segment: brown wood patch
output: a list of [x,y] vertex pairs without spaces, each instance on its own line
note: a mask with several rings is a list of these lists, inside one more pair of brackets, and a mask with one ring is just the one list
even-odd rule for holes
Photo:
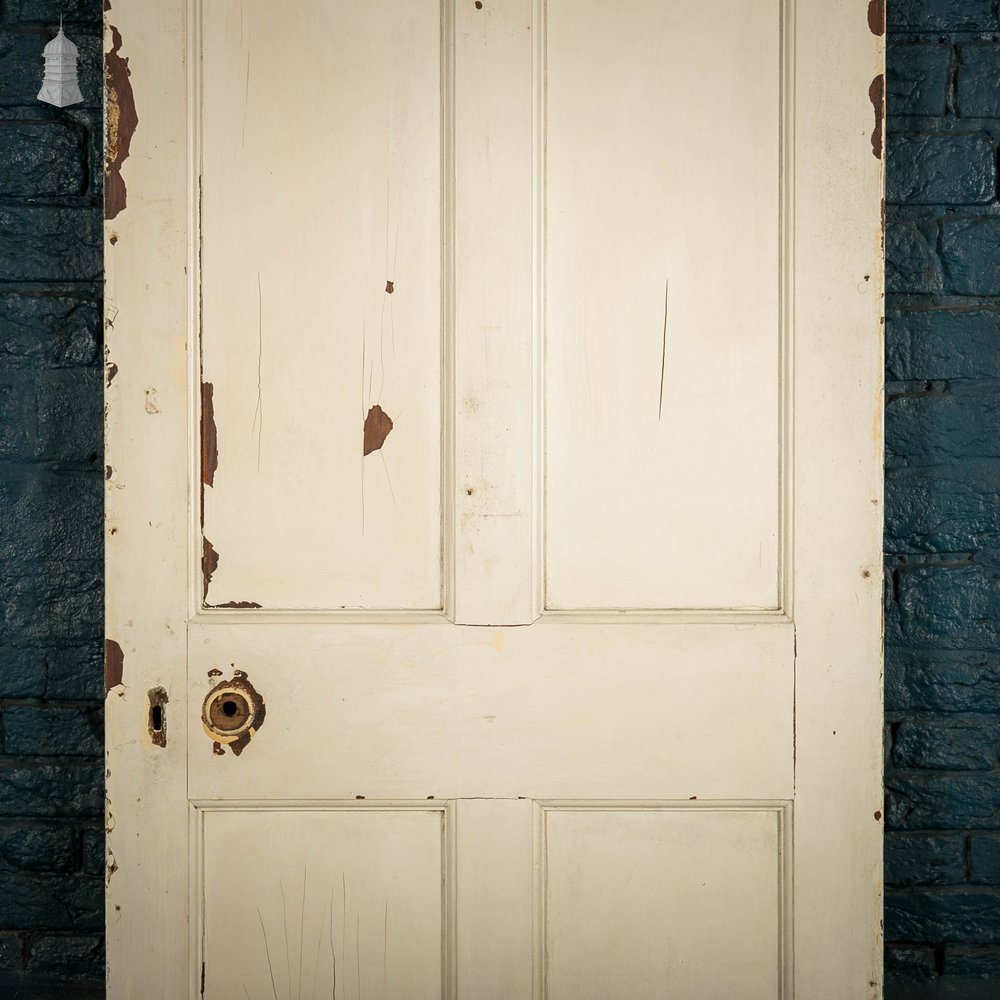
[[112,48],[105,56],[105,65],[107,100],[107,149],[105,165],[105,220],[112,220],[126,207],[127,199],[126,185],[121,175],[122,165],[129,155],[131,139],[138,124],[138,119],[130,79],[129,60],[120,56],[119,52],[122,44],[121,34],[116,27],[110,26],[112,38]]
[[377,403],[369,409],[364,423],[363,436],[363,455],[366,456],[377,450],[381,449],[388,435],[393,428],[393,422]]

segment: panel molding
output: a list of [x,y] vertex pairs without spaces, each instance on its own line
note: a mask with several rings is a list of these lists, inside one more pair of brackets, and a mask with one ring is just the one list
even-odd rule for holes
[[441,880],[441,919],[442,935],[441,964],[442,1000],[457,1000],[457,849],[456,802],[452,800],[293,800],[259,799],[220,800],[190,799],[189,803],[188,836],[191,861],[189,867],[189,899],[198,903],[191,910],[188,923],[190,940],[189,1000],[200,1000],[203,994],[206,955],[205,830],[206,819],[210,814],[309,813],[351,813],[360,814],[423,813],[434,812],[440,815],[442,825]]
[[779,926],[778,982],[779,986],[778,1000],[792,1000],[794,976],[793,811],[793,800],[692,800],[536,800],[533,804],[533,827],[534,881],[532,893],[532,907],[534,934],[533,1000],[546,1000],[548,994],[546,977],[547,941],[547,911],[546,897],[548,881],[546,819],[549,814],[573,812],[590,813],[750,813],[773,814],[778,821],[777,844],[779,855],[779,895],[776,903]]

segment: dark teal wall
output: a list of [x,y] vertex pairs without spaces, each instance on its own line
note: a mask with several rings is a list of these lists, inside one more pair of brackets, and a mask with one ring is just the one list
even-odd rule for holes
[[[103,808],[101,734],[102,567],[101,158],[101,0],[3,0],[0,9],[0,998],[103,996]],[[62,12],[68,35],[80,46],[84,104],[63,111],[36,101],[42,70],[41,52]]]
[[889,0],[887,216],[886,698],[887,735],[886,881],[887,999],[934,997],[976,998],[1000,996],[1000,610],[1000,206],[997,199],[997,149],[1000,138],[1000,25],[996,3],[983,0]]

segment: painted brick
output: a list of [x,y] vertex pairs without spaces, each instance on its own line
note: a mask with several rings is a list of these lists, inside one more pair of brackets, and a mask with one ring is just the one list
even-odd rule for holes
[[3,720],[6,753],[16,755],[64,756],[69,755],[99,755],[102,749],[98,721],[94,716],[94,710],[77,708],[64,708],[47,705],[43,706],[10,706],[4,709]]
[[912,310],[888,310],[886,317],[886,376],[888,380],[935,380],[1000,378],[1000,310],[974,308],[959,311],[944,309]]
[[54,368],[81,366],[94,366],[98,363],[102,321],[98,301],[72,297],[62,294],[9,292],[0,294],[0,370],[39,366]]
[[897,768],[928,768],[942,770],[988,770],[995,766],[1000,758],[1000,717],[970,716],[928,718],[913,718],[901,721],[896,732],[893,746],[892,763]]
[[978,117],[995,118],[1000,117],[1000,46],[993,44],[961,45],[958,50],[957,91],[957,104],[959,112],[963,117]]
[[7,281],[94,281],[100,278],[102,268],[101,221],[95,212],[88,209],[0,206],[0,271]]
[[1000,712],[1000,658],[994,654],[968,651],[939,651],[927,649],[909,650],[889,646],[886,651],[886,711],[893,713],[916,711],[974,712]]
[[35,698],[44,696],[46,687],[46,668],[44,651],[35,647],[26,648],[0,647],[0,698]]
[[889,221],[886,227],[885,236],[886,270],[885,275],[886,291],[892,293],[922,293],[934,290],[939,283],[936,272],[936,265],[926,238],[913,223]]
[[978,217],[946,220],[942,223],[941,254],[944,271],[945,290],[954,294],[978,296],[1000,296],[1000,217]]
[[86,827],[82,832],[82,871],[87,875],[103,876],[105,872],[105,834],[103,828],[95,827]]
[[893,30],[921,32],[944,30],[961,31],[992,30],[998,24],[992,0],[891,0],[886,6],[888,27]]
[[77,764],[42,764],[35,762],[12,762],[0,758],[0,815],[14,816],[61,817],[93,817],[103,815],[103,772],[88,761]]
[[35,198],[81,195],[86,192],[88,182],[87,137],[84,131],[59,122],[0,121],[0,194],[10,197],[24,197]]
[[911,771],[886,773],[886,826],[892,830],[978,830],[1000,828],[1000,772],[956,772]]
[[886,410],[886,446],[890,468],[902,464],[914,465],[947,462],[954,459],[971,459],[1000,458],[1000,394],[994,382],[970,383],[935,384],[928,392],[921,385],[915,391],[892,398],[892,387],[887,387],[890,397]]
[[887,884],[900,886],[919,885],[938,885],[959,884],[965,881],[966,872],[965,859],[965,835],[961,833],[955,834],[934,834],[889,832],[885,838],[885,880]]
[[[944,44],[927,44],[891,45],[887,48],[886,57],[887,114],[892,115],[940,116],[945,113],[950,71],[951,47]],[[889,146],[890,154],[896,137],[892,137]]]
[[103,646],[95,641],[81,645],[63,645],[46,651],[46,685],[45,696],[50,699],[85,700],[100,701],[104,697],[103,678]]
[[64,370],[47,372],[39,376],[36,394],[38,436],[37,445],[40,457],[53,458],[75,457],[83,460],[89,455],[99,456],[103,452],[101,377],[97,371]]
[[103,880],[77,875],[24,874],[7,872],[0,881],[0,911],[9,926],[27,930],[60,930],[99,931],[103,925],[104,908],[103,893]]
[[[0,31],[0,105],[25,105],[34,109],[42,107],[36,101],[42,80],[44,66],[42,53],[45,45],[55,34],[58,27],[58,15],[49,23],[55,25],[55,31],[50,27],[26,30]],[[103,70],[103,44],[100,32],[95,28],[84,31],[77,28],[72,34],[72,39],[79,49],[78,74],[81,92],[87,105],[100,107],[102,102]]]
[[982,204],[990,202],[995,197],[997,186],[997,158],[993,140],[983,133],[898,134],[888,146],[887,177],[887,201],[913,204]]
[[946,975],[974,977],[1000,977],[1000,947],[990,946],[979,947],[956,945],[949,945],[944,948],[944,971]]
[[885,931],[888,941],[949,941],[973,944],[1000,944],[1000,890],[961,888],[916,888],[887,890],[885,905]]
[[82,560],[91,559],[102,545],[103,485],[97,474],[53,473],[45,470],[34,478],[0,482],[0,510],[6,530],[0,534],[0,560],[26,562],[39,559]]
[[0,588],[4,594],[4,601],[0,603],[0,634],[16,635],[20,642],[80,641],[87,638],[98,639],[102,637],[103,584],[100,559],[96,557],[92,562],[80,564],[51,561],[51,565],[33,575],[0,576]]
[[900,976],[920,980],[932,980],[936,978],[936,959],[933,947],[925,945],[896,945],[887,947],[885,953],[885,972],[887,976]]
[[0,970],[21,970],[23,963],[23,956],[25,948],[25,943],[23,935],[13,932],[0,932]]
[[1000,460],[964,461],[929,467],[891,468],[886,471],[885,490],[885,529],[884,544],[887,552],[897,553],[977,551],[984,548],[1000,549]]
[[1000,572],[991,567],[967,563],[953,568],[913,566],[898,575],[898,601],[889,603],[885,611],[885,640],[888,645],[894,644],[910,648],[971,649],[990,649],[1000,645]]
[[34,445],[31,430],[34,426],[34,397],[33,386],[14,383],[16,384],[0,384],[0,458],[26,459],[31,456]]
[[102,5],[91,0],[8,0],[7,15],[21,21],[40,22],[48,26],[58,24],[60,16],[64,16],[67,29],[73,24],[100,25]]
[[970,881],[977,884],[1000,885],[1000,834],[973,834],[969,840]]
[[0,858],[9,867],[31,872],[69,872],[79,870],[81,862],[80,833],[75,827],[63,824],[18,824],[0,823]]
[[104,940],[98,935],[39,935],[32,938],[27,966],[27,971],[35,973],[55,974],[73,980],[102,978],[104,971]]

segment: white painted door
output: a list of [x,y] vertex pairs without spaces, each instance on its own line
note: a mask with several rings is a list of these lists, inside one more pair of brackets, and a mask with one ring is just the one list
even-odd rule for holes
[[109,15],[108,424],[109,986],[113,1000],[341,998],[828,1000],[877,996],[880,989],[880,195],[880,45],[863,10],[821,0],[365,0],[115,0]]

